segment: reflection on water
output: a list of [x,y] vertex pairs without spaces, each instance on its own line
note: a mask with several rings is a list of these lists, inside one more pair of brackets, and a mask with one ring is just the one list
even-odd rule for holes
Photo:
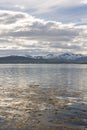
[[87,128],[87,65],[63,65],[65,64],[59,65],[41,65],[43,64],[35,65],[30,64],[28,65],[0,65],[0,130],[26,130],[24,129],[31,130],[86,130]]

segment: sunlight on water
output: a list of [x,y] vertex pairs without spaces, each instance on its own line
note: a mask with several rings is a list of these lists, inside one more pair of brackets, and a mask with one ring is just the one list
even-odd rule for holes
[[30,64],[32,65],[0,65],[0,129],[7,130],[13,130],[17,129],[23,130],[27,129],[28,130],[69,130],[86,130],[87,128],[87,65],[34,65]]

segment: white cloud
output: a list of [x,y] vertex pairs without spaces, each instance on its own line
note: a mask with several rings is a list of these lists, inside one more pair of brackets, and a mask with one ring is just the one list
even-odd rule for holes
[[87,4],[87,0],[74,0],[76,1],[72,0],[46,0],[48,1],[42,0],[18,0],[20,1],[16,0],[11,0],[13,1],[9,0],[2,0],[4,1],[0,1],[0,7],[6,9],[4,8],[13,9],[11,8],[15,9],[24,10],[29,10],[35,14],[36,13],[44,13],[49,12],[57,8],[67,7],[71,7],[76,6],[83,4]]
[[82,4],[87,4],[87,0],[82,0],[81,3]]
[[77,53],[86,53],[87,47],[86,43],[87,39],[86,37],[87,35],[87,28],[86,24],[85,27],[80,25],[81,26],[78,26],[73,23],[68,24],[64,24],[60,22],[51,21],[47,21],[40,19],[38,19],[26,13],[17,12],[7,11],[0,11],[0,22],[1,20],[0,29],[0,50],[11,50],[11,54],[15,49],[15,52],[24,50],[24,52],[28,52],[36,54],[44,53],[65,51],[69,51]]

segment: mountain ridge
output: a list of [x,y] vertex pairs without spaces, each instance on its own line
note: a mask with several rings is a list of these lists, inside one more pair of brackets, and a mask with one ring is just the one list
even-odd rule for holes
[[49,53],[48,55],[42,56],[38,56],[24,55],[11,55],[3,57],[0,57],[0,63],[77,63],[81,64],[79,63],[87,64],[87,55],[78,54],[70,53],[66,52],[66,53],[57,54],[53,54]]

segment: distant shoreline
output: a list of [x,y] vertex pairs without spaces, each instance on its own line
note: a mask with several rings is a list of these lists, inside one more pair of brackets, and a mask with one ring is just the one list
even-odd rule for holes
[[87,64],[87,63],[44,63],[46,62],[41,63],[35,62],[36,63],[28,62],[30,63],[23,62],[14,63],[16,62],[10,62],[6,63],[8,62],[2,62],[4,63],[0,63],[1,64]]
[[68,58],[63,58],[65,57],[61,58],[50,58],[46,59],[48,58],[37,57],[33,58],[35,57],[31,57],[17,56],[9,56],[5,57],[0,57],[0,64],[87,64],[87,57],[82,57],[74,59],[76,58],[73,59],[72,57],[72,59]]

